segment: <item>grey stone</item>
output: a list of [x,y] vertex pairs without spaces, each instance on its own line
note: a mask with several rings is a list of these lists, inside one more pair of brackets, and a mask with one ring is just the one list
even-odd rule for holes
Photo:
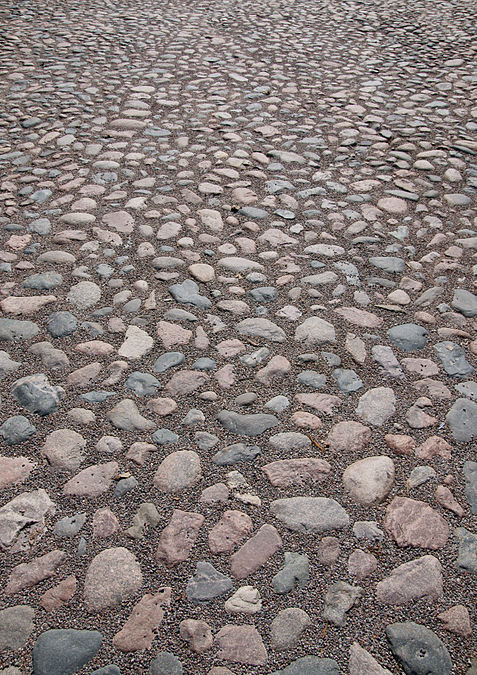
[[254,436],[258,435],[279,424],[278,418],[270,414],[241,414],[226,410],[222,410],[217,416],[217,419],[227,430],[239,435]]
[[159,653],[151,663],[149,671],[150,675],[182,675],[183,671],[182,665],[179,659],[174,654],[164,651]]
[[361,379],[354,370],[350,369],[336,368],[338,369],[333,370],[332,374],[337,384],[339,390],[343,393],[351,393],[360,389],[363,387],[363,383]]
[[191,367],[194,369],[207,371],[216,369],[217,365],[216,361],[210,358],[206,357],[201,357],[194,362]]
[[365,539],[373,541],[381,541],[384,537],[384,533],[378,526],[377,521],[356,521],[353,526],[353,533],[356,538],[360,540]]
[[31,275],[25,279],[22,285],[26,288],[29,288],[37,290],[46,290],[58,287],[63,283],[63,278],[61,274],[54,272],[45,272]]
[[248,206],[240,208],[239,213],[247,218],[258,219],[264,219],[268,217],[268,212],[262,209],[257,208]]
[[448,375],[459,377],[466,377],[475,371],[474,367],[466,361],[465,350],[459,345],[450,341],[445,341],[434,344],[434,349],[445,370]]
[[285,650],[294,648],[305,628],[311,624],[311,620],[308,614],[300,608],[292,607],[280,611],[271,623],[270,632],[270,639],[272,648],[279,650]]
[[346,621],[346,614],[352,607],[358,603],[363,594],[362,588],[358,586],[353,586],[342,581],[340,581],[331,585],[326,592],[324,600],[324,608],[322,616],[324,620],[328,621],[338,626],[343,626]]
[[264,361],[271,353],[271,352],[267,347],[263,347],[249,354],[240,357],[240,361],[249,367],[255,367]]
[[219,441],[219,438],[213,434],[206,432],[196,432],[194,435],[194,440],[198,447],[202,450],[209,450],[216,446]]
[[477,316],[477,296],[469,291],[462,289],[455,289],[453,299],[451,305],[452,307],[467,317],[473,317]]
[[477,382],[471,381],[467,381],[458,384],[454,387],[459,393],[474,401],[477,401]]
[[101,289],[96,283],[88,281],[82,281],[71,287],[66,299],[70,303],[81,310],[89,309],[98,303],[101,297]]
[[387,257],[379,256],[369,258],[369,262],[374,266],[388,273],[402,273],[405,269],[405,261],[401,258],[390,256]]
[[326,376],[315,371],[309,370],[300,372],[296,380],[301,384],[310,387],[317,390],[323,388],[326,384],[327,380]]
[[459,542],[459,548],[457,562],[457,567],[472,573],[477,574],[477,534],[475,534],[462,527],[460,527],[455,529],[455,534]]
[[155,362],[153,367],[155,372],[159,373],[163,373],[173,367],[177,366],[181,364],[185,361],[185,355],[181,352],[168,352],[161,355]]
[[416,466],[411,472],[406,482],[407,486],[411,489],[422,485],[432,479],[435,479],[437,475],[435,470],[429,466]]
[[477,462],[471,461],[469,460],[464,463],[463,472],[465,479],[465,495],[470,507],[470,509],[473,514],[477,514]]
[[70,311],[61,311],[50,314],[47,323],[47,329],[51,336],[56,338],[63,337],[73,334],[77,330],[78,322],[75,316]]
[[21,415],[17,415],[8,418],[0,427],[0,434],[3,438],[6,444],[10,446],[15,445],[29,439],[36,431],[36,427],[25,417]]
[[38,638],[33,649],[33,675],[72,675],[77,672],[95,656],[102,644],[102,636],[100,632],[96,631],[65,629],[44,631]]
[[41,373],[27,376],[13,382],[12,393],[18,402],[30,412],[39,414],[41,416],[46,416],[57,410],[60,398],[65,391],[60,387],[55,387],[50,384],[45,374]]
[[334,327],[332,324],[325,320],[315,316],[307,319],[296,328],[295,333],[295,340],[299,342],[305,342],[308,347],[336,342],[336,335]]
[[243,443],[237,443],[226,447],[217,452],[213,457],[212,460],[215,464],[222,466],[234,465],[235,464],[244,461],[252,461],[261,453],[261,449],[255,445],[247,445]]
[[209,309],[212,305],[211,301],[206,297],[199,294],[199,287],[197,283],[192,280],[188,279],[181,283],[171,285],[168,289],[170,293],[176,301],[185,304],[192,305],[200,309]]
[[272,586],[275,593],[281,594],[290,592],[296,587],[303,588],[306,584],[309,578],[309,560],[307,555],[291,552],[285,552],[284,557],[284,565],[280,571],[272,578]]
[[274,287],[262,287],[251,290],[248,294],[254,301],[262,303],[271,302],[277,299],[278,293],[277,289]]
[[270,512],[291,530],[307,533],[323,532],[343,528],[349,526],[349,516],[341,505],[333,499],[322,497],[292,497],[273,501],[270,505]]
[[454,439],[459,442],[466,443],[477,437],[477,403],[466,399],[461,398],[456,400],[446,416],[446,421],[449,426]]
[[27,641],[34,628],[33,620],[35,612],[33,608],[27,605],[17,605],[0,610],[0,651],[9,649],[14,650],[20,649]]
[[189,601],[196,602],[205,602],[211,600],[228,592],[232,588],[233,584],[231,579],[214,568],[210,563],[203,561],[199,561],[196,566],[195,574],[189,580],[186,589],[186,594]]
[[133,391],[138,397],[147,396],[155,395],[157,388],[161,386],[161,385],[158,379],[151,374],[138,371],[134,371],[129,376],[125,382],[124,387]]
[[170,430],[166,428],[160,428],[152,434],[152,439],[155,444],[159,446],[174,443],[179,440],[179,436]]
[[412,323],[408,323],[395,326],[388,331],[388,335],[393,344],[405,352],[409,352],[423,349],[427,343],[427,336],[429,335],[429,331],[422,327]]
[[138,485],[138,480],[133,476],[128,477],[130,478],[125,478],[118,481],[114,490],[113,494],[116,499],[120,499],[126,494],[134,490]]
[[429,629],[419,624],[410,621],[408,622],[390,624],[386,628],[386,634],[395,657],[401,665],[406,675],[450,675],[452,668],[452,662],[448,651],[440,639]]
[[21,362],[18,362],[11,359],[8,353],[0,349],[0,379],[6,374],[10,372],[15,372],[22,365]]
[[263,338],[272,342],[284,342],[287,338],[285,332],[279,326],[267,319],[261,318],[251,318],[249,319],[245,319],[236,325],[236,330],[240,335]]
[[78,533],[85,523],[87,517],[85,513],[78,513],[72,516],[63,518],[57,522],[54,528],[54,535],[64,538],[69,538],[74,536]]
[[286,409],[290,406],[290,402],[287,397],[282,395],[278,395],[267,402],[264,406],[264,408],[271,410],[274,412],[281,412]]
[[22,340],[27,340],[37,335],[40,329],[35,322],[12,319],[0,318],[0,341],[8,341],[8,342],[19,339]]
[[108,665],[93,671],[91,675],[121,675],[121,671],[120,670],[117,666],[113,665]]
[[113,408],[106,414],[106,416],[116,428],[122,429],[128,431],[145,431],[154,429],[157,426],[152,422],[141,415],[140,414],[136,405],[132,399],[123,399]]
[[396,409],[395,404],[396,400],[394,392],[391,388],[385,387],[378,387],[369,390],[360,397],[356,411],[360,418],[367,422],[376,426],[381,426],[395,413]]
[[282,451],[288,451],[288,452],[299,449],[309,448],[311,445],[311,441],[309,437],[299,432],[283,432],[274,435],[269,438],[269,443],[276,449]]
[[335,660],[327,658],[322,658],[315,656],[305,656],[294,661],[282,670],[275,671],[270,675],[340,675],[340,670],[338,664]]

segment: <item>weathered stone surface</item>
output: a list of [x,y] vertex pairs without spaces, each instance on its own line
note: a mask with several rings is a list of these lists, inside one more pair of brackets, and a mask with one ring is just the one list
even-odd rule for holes
[[13,594],[32,587],[44,580],[55,575],[59,566],[66,560],[66,554],[62,551],[57,549],[33,559],[30,563],[22,563],[13,568],[8,578],[7,584],[4,592],[8,595]]
[[296,587],[301,588],[305,586],[309,578],[309,560],[307,554],[300,554],[292,552],[285,552],[284,557],[284,565],[272,579],[273,590],[277,593],[287,593],[291,591]]
[[131,614],[123,627],[113,638],[113,646],[123,652],[128,652],[146,649],[150,649],[155,636],[155,632],[160,625],[164,617],[165,609],[170,606],[171,598],[171,588],[167,587],[162,587],[154,595],[146,594],[135,606]]
[[376,597],[379,602],[390,605],[401,605],[421,599],[427,602],[435,602],[442,596],[443,588],[442,568],[440,562],[433,555],[427,555],[402,564],[393,570],[390,575],[378,583],[376,589]]
[[240,549],[231,556],[230,562],[232,575],[238,579],[242,579],[257,571],[272,556],[282,547],[282,540],[276,528],[271,525],[265,524],[258,531],[255,535],[242,545]]
[[430,549],[442,548],[446,544],[449,533],[449,526],[439,513],[424,502],[404,497],[395,497],[387,508],[384,523],[384,528],[400,547],[413,546]]
[[325,320],[318,317],[310,317],[297,327],[295,331],[295,340],[299,342],[305,342],[306,345],[310,347],[317,346],[328,343],[334,343],[336,340],[336,334],[333,325]]
[[294,648],[298,642],[304,630],[311,624],[311,620],[308,614],[300,608],[291,607],[280,611],[271,623],[270,630],[270,639],[272,648],[276,650],[286,650]]
[[86,573],[83,595],[86,607],[89,612],[100,612],[117,606],[132,596],[141,587],[143,580],[140,566],[134,555],[127,549],[123,547],[107,549],[96,555],[91,562]]
[[196,566],[196,572],[189,580],[186,590],[186,594],[188,599],[193,602],[206,602],[211,600],[226,593],[231,589],[233,584],[231,579],[214,568],[210,563],[203,561],[199,561]]
[[241,414],[234,412],[223,410],[217,416],[218,421],[228,430],[239,435],[254,436],[258,435],[279,424],[278,418],[270,414]]
[[284,488],[293,485],[303,485],[309,483],[319,482],[325,479],[331,471],[331,466],[327,461],[316,458],[308,457],[285,460],[281,460],[264,465],[262,469],[271,484],[275,487],[279,487]]
[[333,426],[327,438],[328,447],[331,451],[339,453],[350,452],[360,452],[367,446],[372,436],[372,432],[370,428],[358,422],[352,421],[345,421],[337,423]]
[[102,635],[98,631],[63,629],[47,630],[39,636],[33,648],[33,675],[70,675],[79,671],[96,655],[102,645]]
[[363,594],[362,588],[358,586],[352,586],[344,582],[340,581],[331,585],[326,592],[324,599],[324,609],[322,615],[323,619],[332,623],[338,626],[343,626],[346,622],[346,613],[354,606],[358,603]]
[[112,484],[113,478],[118,472],[119,468],[117,462],[106,462],[108,463],[95,465],[85,468],[67,482],[63,488],[63,494],[67,495],[78,496],[96,497],[109,490]]
[[54,503],[43,488],[35,491],[22,493],[0,508],[0,548],[4,551],[10,548],[11,552],[26,550],[30,547],[31,541],[42,535],[46,528],[46,517],[54,514],[56,507]]
[[282,670],[275,671],[270,675],[340,675],[340,670],[338,664],[335,660],[327,658],[322,658],[315,656],[305,656],[294,661]]
[[31,607],[27,605],[17,605],[0,610],[0,650],[18,650],[25,644],[34,628],[33,621],[35,610]]
[[262,608],[262,603],[259,591],[251,586],[242,586],[225,602],[224,607],[227,612],[238,614],[242,613],[252,615],[260,612]]
[[164,529],[161,534],[156,552],[156,561],[160,561],[169,566],[172,566],[184,561],[188,558],[192,548],[197,538],[199,530],[205,520],[203,515],[193,512],[188,512],[177,509],[173,512],[170,522]]
[[389,624],[386,628],[386,634],[394,655],[408,675],[415,675],[426,672],[435,675],[449,675],[452,670],[452,662],[448,651],[440,639],[430,629],[410,621],[409,622]]
[[76,577],[74,575],[70,575],[54,587],[46,591],[39,599],[39,603],[47,612],[52,611],[60,608],[71,600],[76,591],[77,583]]
[[228,552],[232,551],[238,543],[253,531],[253,524],[251,518],[246,514],[236,510],[226,510],[219,521],[209,532],[208,539],[209,547],[212,553],[216,554]]
[[32,413],[35,413],[41,416],[46,416],[56,411],[59,405],[60,399],[64,393],[64,389],[60,387],[50,385],[48,378],[43,373],[26,376],[14,382],[12,389],[12,393],[18,403]]
[[255,627],[250,625],[226,625],[219,630],[215,637],[215,643],[219,646],[218,658],[238,663],[242,663],[248,665],[257,666],[266,664],[268,655],[260,635]]
[[182,450],[170,454],[162,461],[157,470],[153,479],[154,484],[161,492],[172,493],[177,493],[196,484],[201,479],[201,468],[199,455],[192,451]]
[[378,662],[370,653],[360,646],[358,642],[354,642],[350,647],[349,670],[349,675],[391,675],[391,671],[380,666]]
[[23,456],[16,457],[0,456],[0,490],[2,490],[8,486],[24,482],[35,468],[36,464]]
[[468,609],[463,605],[456,605],[438,615],[438,619],[444,623],[444,628],[450,632],[465,637],[470,637],[472,634],[472,626]]
[[41,453],[52,467],[59,469],[65,469],[69,471],[74,471],[78,469],[85,457],[85,452],[86,440],[78,433],[69,429],[59,429],[52,432],[48,435],[42,448]]
[[349,493],[352,500],[360,504],[369,505],[382,502],[391,491],[394,481],[395,470],[393,461],[388,457],[383,455],[381,456],[369,457],[357,461],[347,467],[343,474],[343,483],[345,490]]
[[293,497],[273,501],[270,506],[271,513],[290,529],[295,531],[307,533],[323,532],[336,529],[341,529],[349,525],[349,516],[340,504],[333,499],[322,497]]
[[123,399],[112,409],[105,415],[115,427],[127,431],[145,431],[154,429],[156,426],[153,422],[145,418],[140,414],[135,402],[131,399]]
[[179,629],[180,635],[184,640],[188,642],[191,649],[195,652],[200,654],[211,648],[213,644],[213,639],[210,627],[207,623],[201,620],[187,619],[180,623]]

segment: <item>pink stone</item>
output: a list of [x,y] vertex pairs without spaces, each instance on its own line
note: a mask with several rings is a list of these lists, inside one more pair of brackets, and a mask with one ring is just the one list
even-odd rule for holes
[[318,482],[324,480],[328,475],[331,469],[330,465],[327,461],[316,458],[299,458],[297,459],[281,460],[264,465],[262,469],[271,484],[276,487],[287,487],[291,485],[302,485],[308,483]]
[[439,436],[431,436],[420,446],[416,449],[415,453],[417,457],[428,460],[438,456],[447,460],[451,459],[452,446]]
[[116,462],[109,462],[104,464],[93,465],[84,469],[66,483],[63,489],[63,494],[67,495],[80,496],[96,497],[104,493],[110,488],[114,476],[118,473],[119,467]]
[[436,363],[429,359],[411,358],[403,358],[401,362],[404,366],[408,372],[419,375],[424,378],[439,374],[439,369]]
[[377,568],[377,560],[375,556],[359,549],[357,549],[349,556],[348,563],[348,570],[350,575],[356,577],[357,581],[361,581],[374,572]]
[[259,529],[257,533],[246,542],[242,546],[236,553],[231,556],[230,562],[232,575],[238,579],[242,579],[258,570],[272,556],[282,547],[282,541],[280,535],[274,526],[266,524]]
[[124,211],[118,211],[116,212],[110,212],[104,215],[102,219],[103,223],[117,231],[122,233],[129,234],[133,231],[134,227],[134,219],[128,212]]
[[398,455],[410,455],[415,447],[416,443],[414,439],[410,436],[398,434],[387,434],[384,438],[386,445],[391,449]]
[[322,539],[318,545],[317,550],[317,556],[320,563],[324,565],[333,565],[339,557],[340,551],[340,547],[339,540],[335,537],[327,536]]
[[243,663],[249,665],[264,665],[267,661],[267,653],[261,637],[256,628],[251,625],[226,625],[219,631],[215,637],[215,641],[221,650],[217,654],[217,658],[239,663]]
[[81,353],[85,354],[89,356],[105,356],[114,351],[114,347],[110,344],[104,341],[98,340],[93,340],[77,344],[75,350]]
[[55,575],[58,567],[65,561],[66,555],[63,551],[55,549],[46,554],[36,558],[28,563],[22,563],[13,568],[8,578],[8,581],[4,591],[8,595],[13,594],[32,587],[44,580]]
[[390,575],[376,585],[376,597],[377,601],[387,605],[401,605],[422,599],[428,602],[435,602],[442,596],[443,588],[442,568],[440,562],[433,555],[426,555],[405,563],[393,569]]
[[472,629],[469,612],[464,605],[456,605],[439,614],[437,618],[444,622],[444,628],[450,632],[454,633],[463,637],[470,637],[472,634]]
[[134,555],[127,549],[123,547],[105,549],[94,557],[87,569],[84,586],[84,599],[86,607],[89,612],[98,612],[115,607],[135,594],[142,585],[143,579],[140,566]]
[[46,305],[56,302],[57,300],[56,296],[50,295],[44,295],[42,296],[9,296],[0,302],[0,308],[4,313],[16,315],[30,315],[38,312]]
[[265,367],[261,369],[256,373],[255,377],[261,384],[270,385],[274,380],[283,378],[291,371],[291,363],[283,356],[274,356]]
[[433,510],[427,503],[405,497],[398,496],[394,498],[387,508],[384,523],[385,530],[396,542],[400,547],[411,546],[432,549],[442,548],[446,544],[449,534],[449,528],[448,524],[437,511]]
[[86,387],[99,376],[102,366],[100,362],[95,362],[89,364],[70,373],[66,379],[66,384],[70,386],[82,387]]
[[58,585],[45,592],[39,599],[39,604],[47,611],[52,611],[60,608],[69,602],[76,591],[77,583],[76,577],[74,575],[70,575],[59,583]]
[[350,323],[365,328],[378,328],[383,323],[383,319],[372,313],[355,307],[344,307],[333,310],[337,314]]
[[300,428],[304,428],[317,429],[321,427],[322,423],[320,418],[313,414],[305,411],[297,411],[290,418],[294,425]]
[[228,552],[233,550],[235,545],[251,533],[253,526],[251,518],[246,514],[236,510],[229,510],[224,512],[220,520],[211,530],[208,537],[209,547],[212,553],[216,554]]
[[201,466],[199,456],[196,452],[192,451],[183,450],[174,452],[165,457],[159,466],[156,472],[153,480],[154,484],[161,492],[174,493],[179,492],[196,484],[201,479]]
[[35,468],[36,464],[23,456],[16,457],[0,456],[0,490],[1,490],[10,485],[21,483],[25,481],[29,476],[32,470]]
[[213,639],[210,627],[207,623],[201,620],[187,619],[182,621],[179,626],[180,636],[189,643],[190,648],[195,652],[200,654],[211,648],[213,644]]
[[351,646],[350,650],[349,669],[349,675],[392,675],[391,671],[380,666],[376,660],[369,652],[364,649],[355,641]]
[[147,649],[151,649],[153,640],[156,636],[157,629],[162,622],[165,613],[163,607],[170,607],[171,595],[171,587],[164,587],[159,589],[157,593],[144,595],[142,599],[136,604],[122,629],[113,637],[113,646],[123,652],[129,652]]
[[190,340],[193,334],[191,330],[185,329],[178,325],[164,321],[160,321],[157,325],[157,332],[158,336],[162,341],[166,349],[170,349],[172,346],[187,344]]
[[222,389],[229,389],[235,384],[235,380],[234,371],[233,365],[228,364],[219,369],[215,374],[215,378]]
[[225,340],[216,345],[216,348],[220,355],[225,358],[229,358],[241,353],[245,351],[245,346],[243,342],[237,339],[232,339],[228,340]]
[[159,541],[156,553],[156,560],[162,562],[168,566],[172,566],[184,561],[188,558],[192,548],[197,538],[199,530],[204,521],[204,517],[200,514],[193,512],[188,512],[176,509],[173,513],[169,523],[162,532]]
[[333,395],[327,394],[304,393],[295,395],[295,399],[301,404],[311,407],[320,412],[330,415],[334,414],[334,408],[342,406],[342,400],[338,397]]
[[182,370],[173,375],[165,387],[165,392],[169,394],[173,397],[184,396],[193,392],[207,384],[210,378],[205,372],[190,370]]
[[443,485],[439,485],[436,489],[435,494],[435,499],[438,504],[456,514],[460,518],[464,517],[465,511],[462,507],[457,501],[452,493],[449,488]]
[[450,399],[452,395],[449,389],[445,385],[438,381],[434,380],[430,378],[424,378],[413,383],[413,386],[419,393],[427,395],[433,398],[445,400]]
[[170,398],[165,397],[159,398],[150,399],[147,406],[150,410],[157,414],[161,416],[166,416],[174,412],[178,407],[176,402]]
[[228,502],[230,491],[224,483],[218,483],[204,489],[201,494],[199,501],[202,503],[211,504],[220,504]]
[[139,466],[143,466],[145,463],[151,452],[154,452],[158,449],[155,445],[143,442],[134,442],[130,447],[126,455],[126,459],[132,461]]
[[93,527],[93,537],[94,539],[110,537],[118,531],[119,527],[119,521],[115,514],[111,512],[110,508],[105,507],[97,510],[94,514],[92,523]]
[[11,235],[9,239],[5,242],[7,246],[15,250],[23,250],[28,244],[32,238],[30,234],[23,235]]
[[358,422],[352,421],[344,421],[336,424],[332,427],[327,439],[328,446],[331,451],[339,453],[350,452],[360,452],[370,442],[372,433],[370,428]]
[[207,675],[235,675],[228,668],[220,667],[213,667],[208,673]]

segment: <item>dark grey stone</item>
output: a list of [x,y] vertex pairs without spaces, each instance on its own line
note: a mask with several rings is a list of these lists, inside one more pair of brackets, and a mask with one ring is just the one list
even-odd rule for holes
[[451,305],[452,307],[467,317],[473,317],[477,316],[477,296],[469,291],[462,289],[455,289],[453,299]]
[[200,309],[209,309],[212,305],[211,301],[206,297],[199,294],[199,287],[197,283],[189,279],[188,279],[181,283],[169,286],[168,290],[176,301],[185,304],[192,305]]
[[337,384],[339,390],[343,393],[351,393],[358,390],[363,387],[363,383],[361,379],[354,370],[350,369],[336,368],[338,369],[333,370],[332,374]]
[[475,534],[462,527],[458,527],[455,531],[456,536],[459,541],[459,548],[457,562],[457,567],[472,573],[477,574],[477,534]]
[[103,402],[111,397],[116,395],[115,392],[110,392],[103,390],[94,390],[94,391],[83,393],[85,394],[80,394],[79,398],[93,404],[99,403]]
[[277,289],[273,287],[260,287],[249,291],[248,295],[255,301],[258,302],[271,302],[277,299],[278,293]]
[[217,416],[218,421],[228,430],[239,435],[253,436],[258,435],[279,424],[278,418],[270,414],[241,414],[231,411],[223,410]]
[[452,662],[448,650],[442,642],[431,630],[419,624],[410,621],[408,622],[390,624],[386,628],[386,633],[393,653],[407,675],[450,675],[452,668]]
[[275,671],[270,675],[340,675],[340,672],[338,664],[334,659],[322,658],[315,656],[305,656],[294,661],[285,668],[279,671]]
[[153,368],[155,372],[161,373],[165,372],[171,368],[181,364],[185,361],[185,355],[180,352],[168,352],[163,354],[158,358],[154,364]]
[[72,675],[77,672],[94,657],[100,648],[102,641],[101,632],[95,631],[64,629],[47,630],[39,636],[33,648],[33,675]]
[[17,605],[0,610],[0,651],[9,649],[14,650],[20,649],[27,641],[34,628],[33,618],[34,620],[35,610],[31,607],[27,605]]
[[447,374],[458,377],[465,377],[474,372],[474,368],[466,359],[465,352],[463,348],[456,343],[449,341],[434,344],[434,349]]
[[470,507],[470,509],[473,514],[477,514],[477,462],[468,460],[464,463],[463,470],[465,481],[465,495]]
[[12,394],[18,402],[30,412],[45,416],[57,410],[59,403],[60,397],[65,391],[60,387],[55,387],[50,384],[45,374],[39,373],[21,378],[13,383],[12,390]]
[[47,329],[52,337],[64,337],[72,334],[77,330],[78,324],[76,317],[70,311],[61,311],[50,314],[47,323]]
[[297,381],[301,384],[310,387],[317,390],[321,389],[325,386],[327,379],[325,375],[311,370],[306,370],[298,374]]
[[133,476],[128,477],[130,478],[125,478],[118,481],[114,490],[114,496],[116,499],[120,499],[126,494],[132,491],[137,487],[138,483],[137,479]]
[[31,437],[36,431],[36,427],[32,425],[28,419],[22,415],[9,417],[0,427],[0,434],[7,445],[15,445],[24,441]]
[[247,206],[240,208],[239,213],[247,218],[258,219],[264,219],[268,217],[268,212],[262,209],[258,208]]
[[214,370],[217,368],[217,364],[215,360],[207,357],[201,357],[192,364],[192,368],[197,370],[208,371]]
[[403,351],[408,352],[423,349],[426,345],[429,331],[418,325],[410,323],[395,326],[388,331],[388,335],[393,344]]
[[152,439],[155,444],[159,446],[167,444],[176,442],[179,438],[179,436],[170,430],[166,428],[161,428],[152,434]]
[[284,557],[284,566],[272,579],[272,584],[274,592],[280,594],[287,593],[297,588],[303,588],[306,584],[309,578],[309,560],[307,555],[291,552],[285,552]]
[[139,371],[134,371],[129,376],[125,382],[124,387],[133,391],[138,397],[147,396],[155,395],[157,388],[161,386],[161,385],[158,379],[154,376],[148,373],[144,373]]
[[456,400],[446,416],[446,420],[449,427],[455,440],[459,442],[468,442],[477,437],[477,403],[466,399],[461,398]]
[[186,594],[189,601],[196,602],[203,602],[211,600],[228,592],[232,588],[233,584],[231,579],[214,568],[210,563],[203,561],[199,561],[196,566],[195,574],[189,580],[186,589]]
[[198,447],[202,450],[209,450],[213,448],[219,442],[219,438],[216,436],[207,432],[196,432],[194,435],[194,440]]
[[261,453],[261,449],[255,445],[247,445],[243,443],[236,443],[238,444],[233,444],[222,449],[215,454],[212,459],[213,462],[218,465],[223,466],[233,465],[242,461],[252,461]]
[[159,653],[155,659],[151,663],[149,671],[150,675],[182,675],[183,671],[182,665],[179,659],[174,654],[164,651]]
[[108,665],[93,671],[92,675],[121,675],[121,672],[119,668],[115,665]]
[[25,288],[29,288],[37,290],[46,290],[58,287],[63,283],[63,278],[61,274],[50,271],[48,272],[34,274],[28,277],[24,280],[23,285]]

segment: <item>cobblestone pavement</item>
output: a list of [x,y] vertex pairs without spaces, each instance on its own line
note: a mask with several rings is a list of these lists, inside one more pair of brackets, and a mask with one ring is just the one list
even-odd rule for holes
[[476,5],[468,0],[263,0],[183,0],[0,2],[0,370],[1,384],[0,455],[0,674],[301,675],[476,675],[477,473],[477,295],[477,124]]

